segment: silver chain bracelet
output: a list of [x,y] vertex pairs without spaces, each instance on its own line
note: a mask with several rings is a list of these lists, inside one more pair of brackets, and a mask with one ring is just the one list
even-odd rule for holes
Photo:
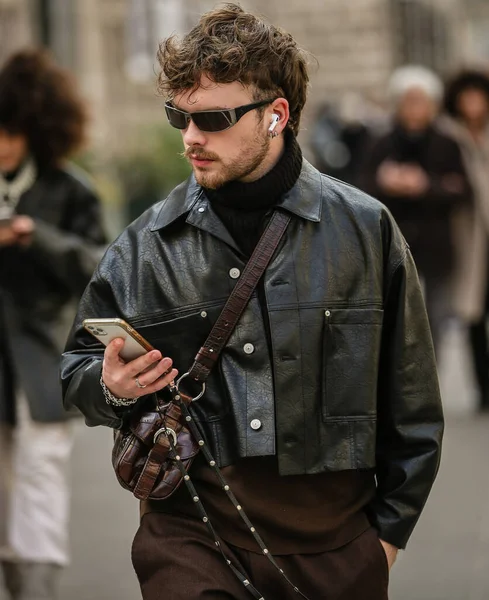
[[102,388],[105,399],[107,404],[119,407],[124,407],[131,406],[137,402],[139,398],[119,398],[112,394],[108,388],[103,380],[102,375],[100,378],[100,384]]

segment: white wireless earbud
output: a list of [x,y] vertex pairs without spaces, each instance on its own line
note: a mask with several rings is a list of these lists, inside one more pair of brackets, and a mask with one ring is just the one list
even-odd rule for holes
[[270,126],[268,132],[271,133],[273,132],[276,126],[280,119],[280,116],[276,114],[274,114],[272,118],[272,121]]

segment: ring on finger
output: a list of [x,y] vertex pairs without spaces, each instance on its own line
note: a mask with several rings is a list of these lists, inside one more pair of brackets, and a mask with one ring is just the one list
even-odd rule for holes
[[147,385],[144,385],[140,383],[138,377],[136,377],[135,380],[136,386],[141,389],[143,389],[147,387]]

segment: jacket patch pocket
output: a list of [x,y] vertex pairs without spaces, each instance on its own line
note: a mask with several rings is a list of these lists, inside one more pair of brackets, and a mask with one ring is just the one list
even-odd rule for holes
[[322,391],[322,413],[323,419],[351,417],[375,418],[377,399],[377,383],[382,330],[383,310],[372,308],[326,309],[324,313],[325,324],[323,334]]

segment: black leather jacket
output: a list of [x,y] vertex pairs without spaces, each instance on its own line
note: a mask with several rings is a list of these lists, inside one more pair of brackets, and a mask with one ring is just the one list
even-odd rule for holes
[[[278,209],[291,212],[293,219],[263,279],[272,345],[270,353],[257,294],[251,300],[208,383],[206,395],[194,405],[220,466],[232,464],[237,458],[277,454],[281,475],[310,474],[329,470],[376,469],[379,492],[369,512],[383,539],[403,548],[425,502],[438,469],[443,422],[436,369],[428,323],[416,271],[408,247],[386,208],[357,189],[324,176],[306,162],[296,186],[281,199]],[[208,334],[246,262],[201,189],[191,178],[134,222],[110,247],[85,293],[63,359],[62,376],[66,406],[77,405],[85,415],[87,424],[120,428],[123,420],[105,401],[99,385],[103,348],[80,327],[84,317],[123,317],[165,355],[170,356],[183,374]],[[249,425],[256,418],[262,423],[258,430]]]
[[79,412],[68,414],[63,407],[59,377],[60,358],[76,311],[76,306],[106,247],[103,227],[100,201],[79,169],[71,166],[65,169],[53,168],[42,172],[32,187],[22,195],[16,209],[17,213],[29,216],[35,221],[36,226],[31,245],[26,248],[17,245],[0,247],[0,421],[14,422],[15,418],[15,389],[21,387],[27,398],[32,419],[38,422],[59,422]]

